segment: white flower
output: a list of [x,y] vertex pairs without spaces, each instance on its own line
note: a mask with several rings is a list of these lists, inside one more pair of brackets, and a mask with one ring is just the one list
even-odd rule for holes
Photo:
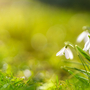
[[66,59],[73,59],[73,55],[71,51],[68,47],[66,47],[68,48],[64,47],[56,54],[56,56],[60,56],[65,55]]
[[65,47],[63,47],[56,55],[56,56],[60,56],[64,55],[65,49]]
[[89,55],[90,53],[90,39],[88,37],[88,41],[85,43],[83,51],[84,50],[86,51],[89,50]]
[[25,69],[27,70],[23,70],[25,71],[23,72],[25,76],[25,77],[29,78],[31,75],[32,74],[30,70],[29,69]]
[[77,42],[81,42],[84,38],[84,42],[87,42],[88,38],[88,33],[89,35],[88,31],[84,31],[78,36],[77,41]]

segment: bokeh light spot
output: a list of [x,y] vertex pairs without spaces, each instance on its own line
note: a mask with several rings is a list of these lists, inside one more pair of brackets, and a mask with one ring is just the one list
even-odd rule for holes
[[39,33],[36,34],[32,37],[31,42],[32,47],[36,50],[43,50],[45,47],[47,43],[47,39],[46,38],[43,34]]

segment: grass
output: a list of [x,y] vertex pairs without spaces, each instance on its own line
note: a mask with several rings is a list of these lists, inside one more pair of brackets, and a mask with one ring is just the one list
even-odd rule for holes
[[33,82],[35,81],[27,80],[29,81],[24,81],[24,79],[22,78],[17,78],[12,75],[0,72],[0,89],[3,90],[7,90],[5,89],[10,90],[23,90],[21,89],[26,90],[35,90],[39,83]]
[[73,78],[63,81],[60,80],[56,77],[55,81],[50,80],[46,83],[45,83],[41,81],[35,80],[34,78],[26,80],[22,79],[24,78],[19,78],[15,77],[11,74],[12,75],[4,73],[3,74],[0,70],[0,90],[7,90],[5,89],[10,90],[89,90],[90,86],[90,85],[85,84],[81,82],[77,79],[73,77]]
[[[58,50],[62,48],[63,44],[63,42],[68,40],[69,41],[75,44],[77,36],[82,32],[82,26],[86,25],[90,25],[90,23],[89,19],[90,13],[86,11],[76,11],[71,9],[59,8],[40,3],[31,1],[29,2],[25,0],[25,2],[21,2],[18,4],[19,3],[13,1],[6,4],[4,2],[0,8],[0,71],[1,69],[0,76],[0,90],[6,89],[8,90],[12,89],[17,90],[34,90],[38,89],[38,87],[47,89],[48,90],[85,90],[83,89],[88,90],[89,86],[85,85],[76,79],[74,78],[70,78],[70,80],[65,80],[69,78],[67,77],[72,77],[72,75],[69,75],[67,72],[60,68],[60,67],[64,65],[68,66],[69,65],[73,66],[82,67],[81,65],[73,64],[71,65],[70,63],[62,62],[62,60],[65,60],[65,57],[57,57],[55,56]],[[29,69],[29,77],[24,74],[25,70]],[[72,61],[78,61],[78,57],[74,55],[74,60]],[[83,46],[83,42],[80,44],[82,48]],[[25,79],[22,78],[24,75]]]

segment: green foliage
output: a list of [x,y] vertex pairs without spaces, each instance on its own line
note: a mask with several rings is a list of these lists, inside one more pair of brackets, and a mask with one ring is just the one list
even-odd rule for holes
[[80,72],[81,72],[89,77],[90,77],[90,72],[85,71],[87,70],[78,69],[78,68],[66,67],[68,68],[76,70]]
[[88,84],[88,79],[85,78],[80,75],[76,74],[73,74],[75,73],[70,70],[68,70],[64,68],[65,70],[69,72],[69,73],[74,75],[74,77],[75,77],[85,84],[87,84],[88,86],[89,82]]
[[90,56],[83,50],[77,45],[76,44],[76,48],[80,54],[84,56],[89,62],[90,60]]
[[0,71],[0,90],[7,90],[5,89],[10,90],[36,90],[37,87],[41,85],[40,84],[39,82],[35,80],[31,80],[31,79],[26,81],[22,78],[20,78],[14,77],[14,76],[9,74],[3,73]]

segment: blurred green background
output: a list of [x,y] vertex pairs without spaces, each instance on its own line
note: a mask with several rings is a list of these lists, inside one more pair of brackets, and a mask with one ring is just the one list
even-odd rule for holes
[[[57,76],[61,79],[66,79],[68,74],[63,69],[62,71],[61,66],[67,65],[76,66],[75,64],[65,63],[64,64],[63,60],[69,61],[71,60],[66,60],[64,56],[58,57],[56,57],[56,53],[63,47],[64,47],[64,42],[66,41],[70,41],[71,43],[80,45],[83,48],[84,44],[82,41],[81,44],[78,44],[76,41],[77,36],[82,32],[82,27],[85,26],[89,26],[90,24],[90,13],[87,9],[87,8],[83,10],[82,5],[78,6],[72,7],[71,6],[68,8],[64,6],[63,5],[58,7],[59,4],[49,4],[53,2],[51,1],[50,1],[46,3],[39,0],[0,0],[0,70],[7,73],[13,73],[15,76],[20,77],[25,76],[26,78],[30,78],[34,77],[36,81],[37,80],[47,80],[51,78],[53,78],[53,79]],[[78,58],[75,51],[71,48],[74,54],[74,60],[72,61],[78,61]],[[62,2],[65,3],[67,2]],[[82,66],[77,66],[80,67]]]

